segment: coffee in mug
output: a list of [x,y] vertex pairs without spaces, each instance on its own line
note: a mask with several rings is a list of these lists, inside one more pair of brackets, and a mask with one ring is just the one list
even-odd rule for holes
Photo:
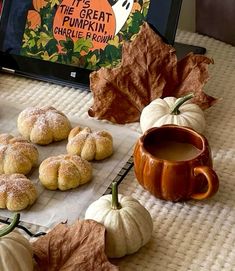
[[[172,161],[182,161],[192,159],[200,153],[200,149],[197,148],[193,145],[188,143],[184,143],[178,142],[174,140],[164,140],[159,142],[155,142],[149,146],[149,153],[158,158],[161,159]],[[146,146],[147,150],[148,146]]]
[[212,167],[212,160],[210,148],[207,140],[204,136],[189,128],[175,125],[164,125],[164,126],[152,128],[146,131],[140,138],[136,144],[134,152],[134,168],[136,177],[139,183],[152,194],[159,198],[167,200],[176,201],[192,199],[204,199],[213,195],[217,192],[219,185],[218,177]]

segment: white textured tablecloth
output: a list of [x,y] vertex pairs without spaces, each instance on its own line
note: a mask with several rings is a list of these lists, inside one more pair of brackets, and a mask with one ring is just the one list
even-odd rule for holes
[[[185,203],[173,203],[160,200],[155,198],[139,186],[132,171],[127,176],[120,186],[119,190],[122,194],[135,196],[150,212],[154,222],[154,229],[153,236],[149,244],[133,255],[114,261],[122,270],[140,271],[144,270],[161,271],[206,271],[210,270],[217,271],[228,271],[235,270],[235,137],[235,47],[201,35],[182,31],[177,32],[177,41],[206,47],[208,56],[213,57],[215,64],[210,66],[210,79],[204,89],[208,94],[222,98],[220,102],[206,111],[207,127],[205,133],[211,147],[214,161],[214,168],[220,178],[220,187],[218,193],[210,199],[202,201],[189,201]],[[87,111],[92,102],[92,93],[80,90],[14,76],[0,74],[0,98],[26,106],[42,106],[49,103],[69,115],[88,118]],[[136,123],[127,126],[131,129],[138,130],[140,126]]]

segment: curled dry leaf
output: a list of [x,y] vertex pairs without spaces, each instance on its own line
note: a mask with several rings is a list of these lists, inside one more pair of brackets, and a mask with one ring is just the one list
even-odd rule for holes
[[44,236],[32,243],[34,255],[37,265],[35,270],[46,271],[60,271],[64,270],[69,271],[76,271],[80,270],[85,271],[117,271],[119,268],[111,264],[108,260],[104,252],[105,250],[105,230],[104,226],[92,220],[85,220],[83,221],[78,221],[72,225],[60,224],[57,226]]
[[177,86],[174,90],[173,95],[166,89],[164,92],[163,97],[171,96],[181,97],[188,93],[193,92],[195,97],[191,101],[199,106],[204,110],[216,103],[217,99],[208,95],[204,93],[202,88],[209,79],[208,69],[208,65],[212,63],[213,65],[213,60],[205,56],[201,55],[197,55],[190,53],[185,57],[177,63],[177,73],[178,77],[177,82]]
[[208,79],[208,65],[214,61],[204,56],[191,54],[187,55],[184,59],[178,61],[173,47],[164,43],[160,37],[155,33],[147,23],[144,23],[139,33],[134,41],[124,43],[123,47],[121,64],[117,67],[111,69],[103,68],[90,74],[90,86],[93,93],[94,103],[88,112],[90,116],[100,119],[106,119],[118,123],[126,123],[138,121],[143,108],[156,98],[171,96],[179,97],[190,92],[194,92],[195,96],[193,101],[203,109],[205,109],[213,105],[216,99],[205,94],[202,89],[205,83]]

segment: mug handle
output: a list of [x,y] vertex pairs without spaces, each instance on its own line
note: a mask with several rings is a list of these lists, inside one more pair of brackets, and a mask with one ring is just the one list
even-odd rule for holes
[[194,168],[194,175],[196,176],[200,174],[203,174],[205,177],[208,183],[208,188],[206,192],[193,194],[191,196],[192,199],[200,200],[208,198],[215,194],[218,190],[219,186],[219,182],[218,177],[214,170],[211,168],[207,166],[199,166]]

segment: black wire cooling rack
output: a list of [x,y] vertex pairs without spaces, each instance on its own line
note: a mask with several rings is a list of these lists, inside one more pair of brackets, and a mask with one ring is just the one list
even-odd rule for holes
[[[133,166],[133,157],[131,156],[130,158],[119,172],[112,182],[114,181],[120,184],[122,181],[126,176]],[[29,223],[24,223],[20,221],[16,227],[22,230],[30,237],[38,237],[46,234],[47,233],[42,231],[34,233],[24,225]],[[11,223],[12,219],[8,218],[4,218],[0,217],[0,223],[9,225]],[[112,184],[111,182],[109,186],[106,190],[104,194],[104,195],[111,194],[112,190]]]
[[[16,227],[22,230],[28,235],[31,237],[38,237],[46,234],[46,232],[40,232],[34,233],[27,228],[26,226],[22,225],[22,222],[19,222],[19,223]],[[9,218],[4,218],[6,219],[0,218],[0,223],[7,224],[9,225],[10,224],[12,220]]]

